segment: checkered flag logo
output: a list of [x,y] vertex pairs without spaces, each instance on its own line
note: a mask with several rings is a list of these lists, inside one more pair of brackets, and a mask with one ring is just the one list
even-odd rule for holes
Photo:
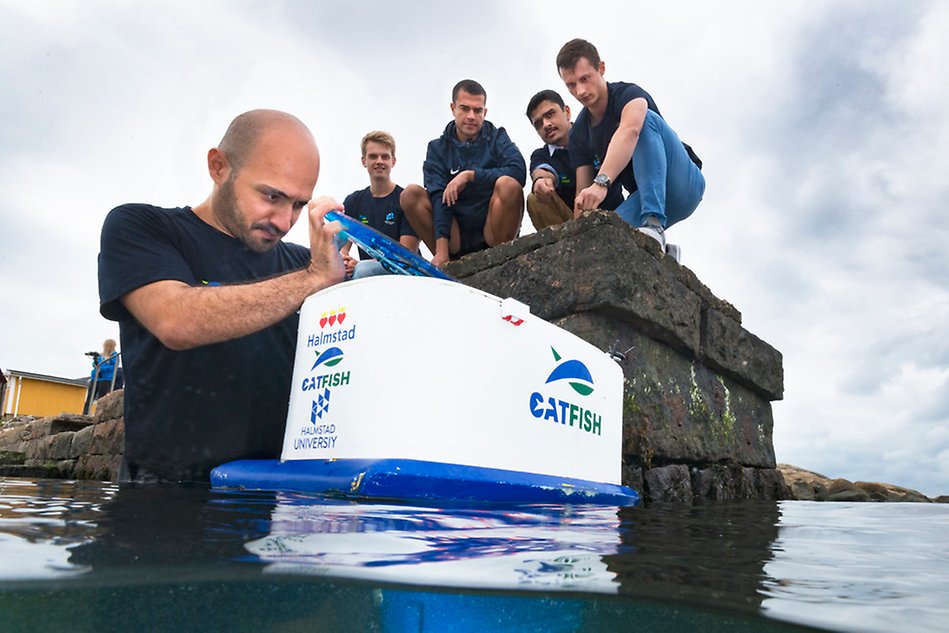
[[325,387],[323,394],[318,396],[317,400],[312,401],[311,416],[311,422],[315,424],[317,420],[322,418],[323,414],[328,412],[330,401],[330,396],[331,394],[329,389]]

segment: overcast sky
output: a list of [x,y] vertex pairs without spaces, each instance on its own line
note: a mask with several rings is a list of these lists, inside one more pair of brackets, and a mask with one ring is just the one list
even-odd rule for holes
[[[389,129],[398,142],[394,179],[403,184],[420,181],[425,146],[449,121],[450,88],[463,77],[477,78],[488,90],[488,119],[506,128],[525,156],[540,143],[522,112],[532,93],[554,87],[580,112],[560,82],[553,62],[561,44],[576,36],[594,41],[607,65],[607,79],[637,82],[652,94],[666,118],[705,160],[706,197],[693,217],[667,234],[683,248],[683,261],[718,295],[741,310],[745,327],[784,353],[785,399],[774,404],[776,458],[832,476],[897,483],[932,495],[949,493],[949,183],[946,159],[949,154],[949,2],[602,2],[578,16],[573,2],[260,2],[168,1],[158,2],[0,0],[0,367],[78,378],[89,370],[84,352],[99,348],[104,337],[118,338],[118,326],[98,316],[96,276],[99,230],[108,210],[126,201],[176,206],[200,203],[211,189],[204,158],[235,115],[257,106],[285,109],[309,124],[320,146],[323,164],[316,193],[339,198],[369,184],[359,162],[359,139],[368,129]],[[289,239],[306,243],[305,223],[298,224]]]

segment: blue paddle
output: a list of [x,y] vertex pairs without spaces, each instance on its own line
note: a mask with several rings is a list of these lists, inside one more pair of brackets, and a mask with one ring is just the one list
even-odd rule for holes
[[343,214],[335,211],[330,211],[325,215],[326,221],[339,221],[343,228],[339,234],[340,238],[352,241],[373,257],[389,272],[395,274],[430,277],[452,281],[456,280],[411,251],[382,233]]

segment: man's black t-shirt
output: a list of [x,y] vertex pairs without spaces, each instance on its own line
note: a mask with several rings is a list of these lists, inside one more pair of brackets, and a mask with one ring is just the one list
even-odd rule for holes
[[[575,168],[571,165],[570,156],[567,148],[555,148],[553,152],[550,151],[551,145],[546,145],[533,152],[530,158],[529,173],[533,174],[534,169],[542,168],[555,174],[557,178],[556,192],[569,208],[573,210],[576,193]],[[618,188],[612,188],[599,208],[613,210],[623,202],[622,191]]]
[[[397,242],[401,236],[406,235],[416,237],[415,233],[401,209],[400,198],[403,188],[396,184],[395,190],[386,196],[377,198],[373,196],[370,188],[354,192],[344,199],[345,214],[381,232]],[[360,260],[368,260],[372,257],[359,247]]]
[[281,242],[265,254],[253,252],[238,240],[211,227],[187,208],[166,209],[142,204],[129,204],[115,208],[104,222],[99,260],[100,314],[119,323],[125,373],[126,458],[132,479],[149,474],[171,480],[206,480],[212,467],[227,461],[242,458],[273,458],[279,456],[287,413],[298,318],[295,314],[259,332],[237,339],[178,352],[168,349],[128,312],[118,299],[135,289],[159,280],[177,280],[192,286],[211,286],[253,282],[307,266],[310,254],[303,246]]
[[[618,127],[623,109],[627,103],[637,98],[645,98],[649,109],[661,115],[652,97],[644,90],[636,84],[620,82],[608,83],[608,101],[606,110],[600,124],[591,126],[589,111],[584,107],[571,129],[569,140],[569,150],[571,162],[574,169],[586,165],[592,165],[594,176],[598,173],[601,164],[605,157],[610,142]],[[613,199],[614,190],[619,190],[621,184],[630,194],[638,189],[634,175],[631,159],[612,186],[608,198]],[[619,193],[621,203],[622,201],[621,190]]]

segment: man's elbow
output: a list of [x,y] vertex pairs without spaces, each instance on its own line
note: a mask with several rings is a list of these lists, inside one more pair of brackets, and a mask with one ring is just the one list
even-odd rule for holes
[[184,351],[198,347],[206,343],[200,340],[197,334],[195,324],[192,320],[179,315],[170,314],[164,316],[145,326],[153,336],[167,348],[173,351]]

